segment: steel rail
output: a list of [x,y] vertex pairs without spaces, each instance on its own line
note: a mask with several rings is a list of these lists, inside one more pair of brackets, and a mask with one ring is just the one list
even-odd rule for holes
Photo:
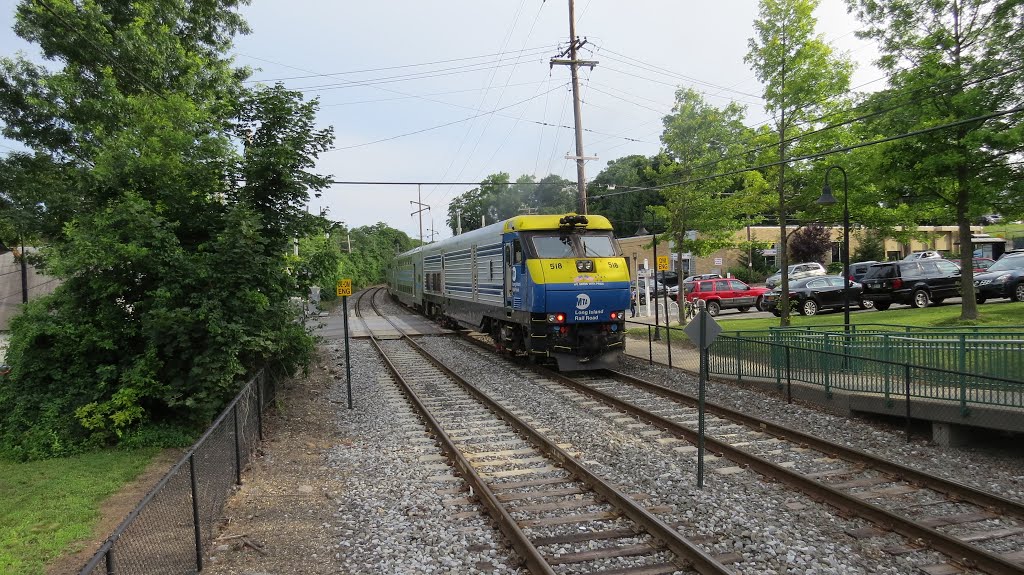
[[[371,335],[370,339],[387,367],[427,425],[444,450],[454,462],[455,466],[496,522],[500,530],[510,541],[514,549],[533,574],[555,575],[555,572],[521,529],[515,520],[476,471],[470,462],[462,453],[388,357],[376,338]],[[416,349],[422,349],[403,333],[401,337]]]
[[[926,542],[933,548],[961,564],[982,570],[993,575],[1020,575],[1024,570],[1019,566],[975,546],[922,525],[870,503],[852,496],[719,440],[706,436],[704,442],[712,452],[767,477],[773,478],[793,486],[817,501],[823,501],[843,512],[861,517],[887,530],[894,531],[913,541],[918,540]],[[593,388],[564,375],[541,368],[534,368],[539,372],[576,390],[633,415],[654,426],[692,442],[697,443],[697,432],[639,407]]]
[[[937,477],[907,466],[875,457],[863,451],[831,442],[797,430],[780,425],[716,404],[705,402],[705,409],[708,413],[738,422],[786,440],[808,446],[853,463],[864,464],[905,481],[921,485],[951,497],[967,501],[984,508],[998,510],[1001,514],[1024,520],[1024,503],[1002,497],[958,482]],[[676,390],[626,374],[612,370],[605,370],[615,377],[677,402],[696,407],[698,402],[697,398]]]
[[532,427],[514,415],[487,394],[469,383],[409,338],[409,343],[436,367],[445,373],[501,418],[514,427],[531,441],[536,447],[586,484],[626,516],[646,530],[651,536],[703,575],[722,575],[732,573],[725,566],[640,505],[627,495],[591,471],[568,453]]

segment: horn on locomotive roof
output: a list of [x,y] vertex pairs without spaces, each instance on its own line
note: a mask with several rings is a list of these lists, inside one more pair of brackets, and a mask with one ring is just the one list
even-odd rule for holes
[[560,226],[572,229],[577,226],[586,226],[588,223],[588,218],[584,215],[568,215],[560,218],[559,222]]

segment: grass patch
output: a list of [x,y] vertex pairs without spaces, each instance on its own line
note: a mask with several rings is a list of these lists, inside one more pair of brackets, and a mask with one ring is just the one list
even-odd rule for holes
[[93,526],[99,518],[99,507],[104,500],[141,473],[160,450],[153,448],[131,451],[101,451],[72,457],[21,463],[0,460],[0,572],[30,575],[43,575],[46,564],[65,552],[75,552],[81,549],[81,542],[92,537]]
[[1024,235],[1024,224],[1018,224],[1008,223],[1004,224],[1000,223],[983,227],[983,232],[996,237],[1010,238]]
[[[960,304],[950,304],[917,309],[906,307],[895,307],[885,311],[868,311],[850,314],[850,324],[866,326],[873,324],[881,324],[902,326],[931,327],[1005,326],[1010,330],[1020,330],[1024,322],[1024,302],[993,302],[978,306],[980,319],[969,321],[960,320],[961,308]],[[780,326],[780,319],[774,317],[758,319],[717,320],[725,332],[764,330]],[[790,324],[794,327],[807,326],[842,326],[844,317],[841,310],[812,316],[792,315]]]

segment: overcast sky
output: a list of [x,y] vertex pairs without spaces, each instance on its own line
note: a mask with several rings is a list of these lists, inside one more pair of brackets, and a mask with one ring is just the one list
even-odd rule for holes
[[[565,45],[568,37],[568,0],[478,0],[363,2],[328,0],[256,0],[242,11],[254,32],[236,40],[236,62],[256,69],[252,80],[283,83],[321,101],[319,123],[335,127],[335,149],[320,157],[319,171],[344,181],[433,182],[476,182],[495,172],[543,177],[551,172],[575,181],[575,165],[564,156],[575,152],[569,68],[548,65]],[[651,155],[658,152],[662,118],[670,111],[678,86],[695,87],[714,106],[736,101],[747,107],[748,126],[763,122],[762,89],[744,60],[757,11],[757,0],[690,1],[650,0],[576,0],[577,35],[588,39],[582,57],[600,62],[593,70],[581,70],[585,155],[600,158],[587,163],[587,176],[592,179],[611,160],[631,154]],[[330,218],[356,227],[382,222],[418,237],[418,220],[412,215],[417,186],[336,185],[310,204],[312,212],[326,207]],[[867,92],[882,88],[881,74],[870,63],[877,55],[872,45],[855,37],[856,22],[840,0],[824,0],[816,14],[819,33],[839,51],[846,52],[859,64],[851,85]],[[424,186],[421,194],[431,210],[424,213],[424,235],[433,227],[439,239],[452,235],[445,225],[448,200],[474,187],[469,185]],[[16,0],[0,0],[0,52],[8,55],[18,50],[35,51],[11,31]],[[0,139],[0,154],[18,145]]]

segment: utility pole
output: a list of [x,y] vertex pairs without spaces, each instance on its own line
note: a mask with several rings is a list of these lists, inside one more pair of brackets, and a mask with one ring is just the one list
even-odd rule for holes
[[421,184],[417,184],[418,194],[418,201],[410,201],[410,204],[419,206],[419,209],[411,213],[411,215],[419,214],[419,239],[421,246],[423,243],[423,232],[422,211],[430,211],[430,206],[421,202]]
[[456,209],[457,222],[456,235],[461,235],[462,233],[461,222],[461,209]]
[[[577,51],[587,43],[586,39],[580,40],[576,37],[574,11],[574,0],[569,0],[569,47],[557,57],[550,60],[551,68],[556,64],[570,66],[573,92],[576,145],[576,156],[566,155],[566,159],[575,159],[577,164],[578,210],[580,214],[587,214],[586,184],[584,162],[589,159],[597,160],[597,157],[584,157],[581,111],[581,104],[579,92],[578,69],[581,65],[588,66],[592,69],[598,62],[594,60],[577,60]],[[564,59],[565,55],[569,55],[569,60]]]

